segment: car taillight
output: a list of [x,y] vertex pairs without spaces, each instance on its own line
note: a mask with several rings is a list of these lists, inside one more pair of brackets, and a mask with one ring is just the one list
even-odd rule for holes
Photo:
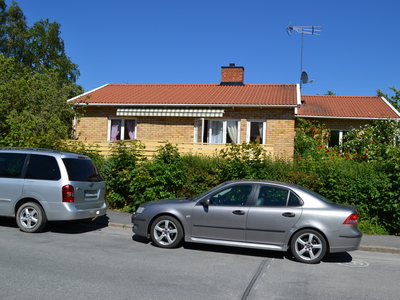
[[74,187],[71,185],[64,185],[62,188],[62,202],[74,202]]
[[352,214],[348,217],[347,218],[343,223],[345,225],[353,225],[358,223],[358,215],[359,214],[356,213]]

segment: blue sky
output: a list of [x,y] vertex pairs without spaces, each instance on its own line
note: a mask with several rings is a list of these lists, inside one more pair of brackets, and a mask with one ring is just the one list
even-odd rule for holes
[[[302,94],[323,94],[330,90],[339,95],[375,96],[377,88],[390,95],[394,94],[388,87],[393,86],[400,90],[400,28],[399,23],[400,1],[396,0],[294,0],[279,1],[257,0],[55,0],[17,0],[30,26],[36,21],[48,18],[61,24],[61,38],[65,41],[66,52],[73,62],[78,64],[81,75],[77,82],[87,91],[108,83],[121,84],[212,84],[220,83],[221,67],[234,63],[245,68],[245,83],[260,84],[288,84],[299,83],[301,61],[303,69],[314,82],[302,86]],[[303,54],[301,58],[302,34],[294,32],[289,36],[285,29],[291,21],[293,26],[320,26],[321,35],[304,35]],[[6,0],[8,6],[12,0]]]

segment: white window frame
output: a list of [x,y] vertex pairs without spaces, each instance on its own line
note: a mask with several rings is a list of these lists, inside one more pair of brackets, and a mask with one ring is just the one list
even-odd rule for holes
[[107,141],[111,141],[111,128],[112,120],[120,120],[121,122],[120,136],[120,140],[130,140],[129,137],[125,137],[125,121],[128,120],[133,120],[135,123],[135,129],[134,131],[135,135],[133,139],[136,139],[137,133],[137,119],[135,118],[109,118],[108,121],[107,137]]
[[[346,133],[350,131],[351,130],[341,129],[330,129],[331,133],[332,131],[339,132],[339,147],[341,147],[343,142],[343,138],[344,134],[342,133],[346,132]],[[328,140],[326,146],[329,147],[329,142]]]
[[[239,145],[240,141],[240,129],[241,123],[240,119],[215,119],[202,118],[198,119],[195,119],[194,130],[194,136],[193,141],[195,142],[202,142],[204,138],[204,131],[205,121],[208,121],[207,140],[207,141],[211,141],[212,133],[212,122],[222,122],[222,144],[226,144],[227,128],[227,123],[228,121],[237,122],[237,142]],[[199,122],[201,125],[201,129],[199,129]],[[212,142],[207,142],[210,143]],[[200,137],[200,141],[199,140]]]
[[250,119],[248,120],[247,121],[246,138],[246,143],[249,143],[250,141],[250,134],[251,124],[252,122],[263,123],[262,132],[262,138],[261,136],[263,143],[261,144],[266,144],[266,137],[267,121],[262,119]]

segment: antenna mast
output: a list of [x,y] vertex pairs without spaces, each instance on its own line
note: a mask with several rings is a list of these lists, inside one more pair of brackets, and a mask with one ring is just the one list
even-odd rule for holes
[[319,35],[320,35],[321,30],[315,28],[319,28],[322,26],[292,26],[290,22],[286,29],[287,34],[290,36],[292,34],[292,30],[302,34],[301,49],[300,73],[300,88],[302,87],[302,83],[304,84],[309,83],[313,81],[314,80],[308,81],[308,76],[306,72],[303,72],[303,59],[304,39],[304,34]]

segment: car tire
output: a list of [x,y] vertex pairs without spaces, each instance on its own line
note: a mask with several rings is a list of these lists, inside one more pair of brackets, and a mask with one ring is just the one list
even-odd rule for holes
[[17,212],[16,217],[16,221],[18,226],[22,231],[31,233],[40,232],[44,228],[47,223],[47,218],[44,211],[41,206],[33,202],[28,202],[20,206]]
[[152,242],[157,246],[163,248],[174,248],[178,246],[182,242],[183,238],[183,230],[181,225],[178,220],[172,217],[168,216],[161,216],[156,219],[152,224],[150,234]]
[[321,261],[325,255],[327,250],[327,244],[325,239],[322,234],[314,230],[310,229],[307,229],[296,232],[293,236],[291,242],[291,251],[296,260],[304,263],[313,264],[317,263]]

